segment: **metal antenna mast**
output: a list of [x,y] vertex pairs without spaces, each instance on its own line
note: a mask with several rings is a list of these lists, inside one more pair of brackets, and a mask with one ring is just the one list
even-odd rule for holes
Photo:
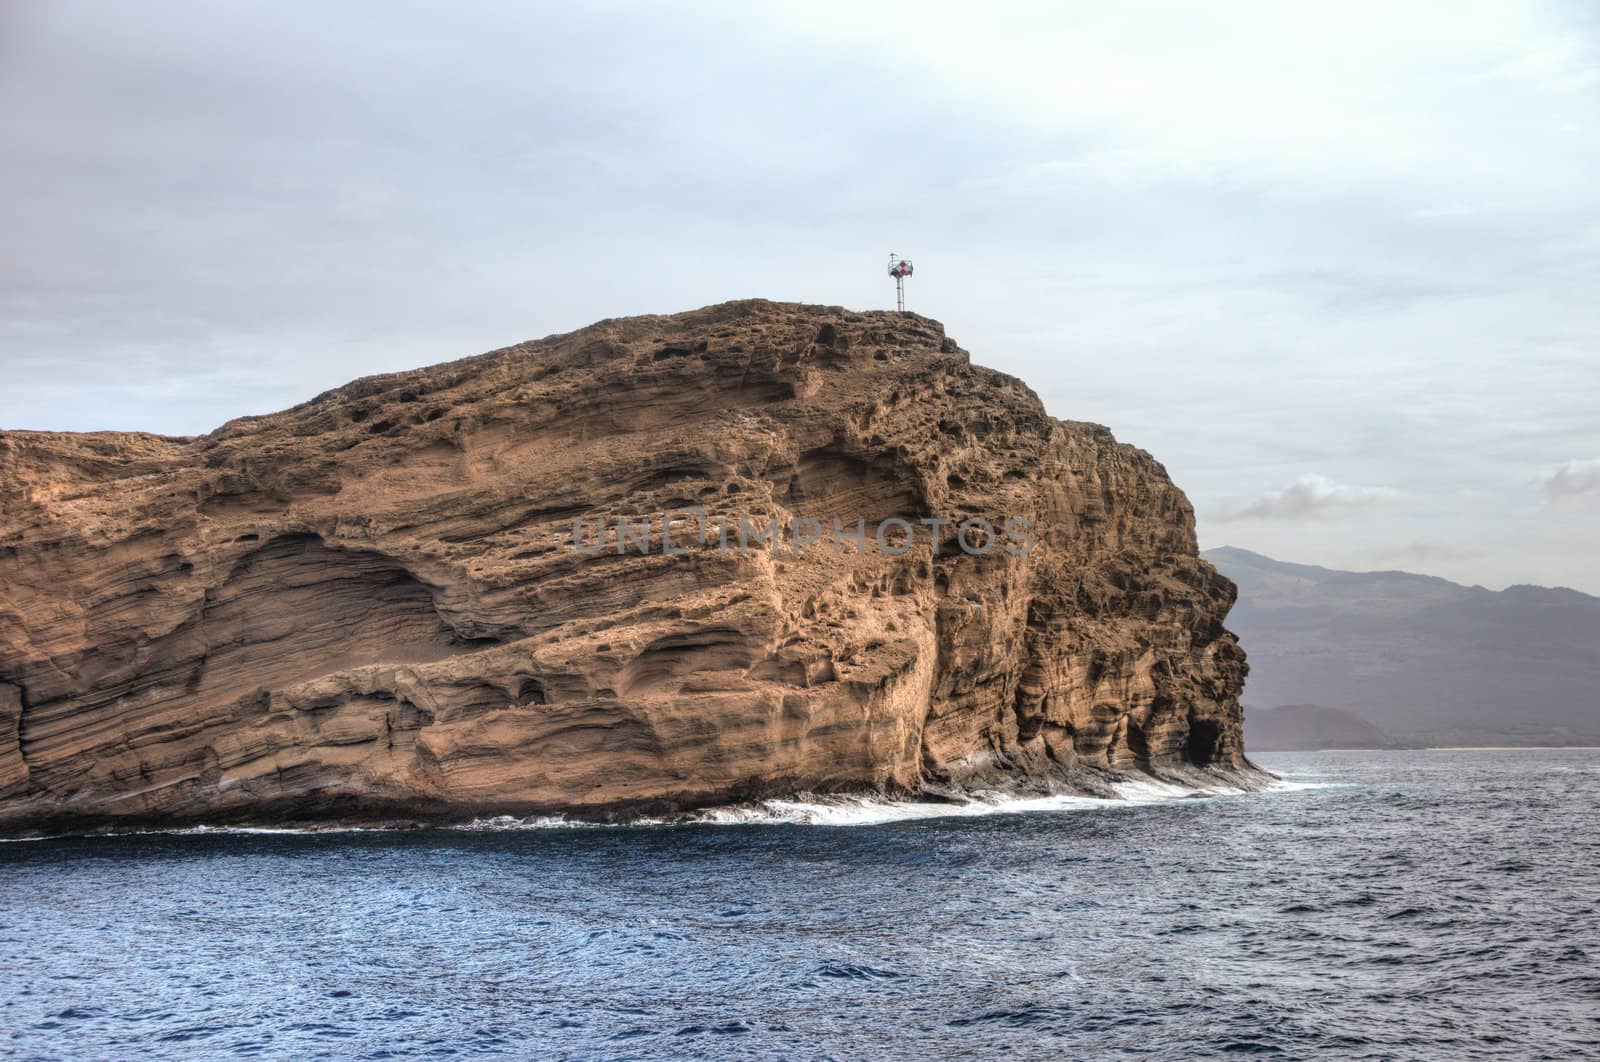
[[905,312],[904,280],[913,274],[913,265],[910,260],[902,258],[892,252],[889,257],[888,274],[895,279],[896,287],[897,311]]

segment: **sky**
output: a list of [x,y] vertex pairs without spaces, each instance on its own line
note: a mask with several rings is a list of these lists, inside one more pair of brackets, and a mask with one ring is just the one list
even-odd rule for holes
[[1232,544],[1303,564],[1420,571],[1493,587],[1530,582],[1600,590],[1600,6],[1582,1],[1280,2],[635,4],[9,1],[0,20],[0,428],[202,433],[235,416],[282,408],[359,376],[431,364],[633,313],[670,313],[744,296],[892,309],[891,250],[916,261],[907,307],[941,321],[976,361],[1023,377],[1057,417],[1099,422],[1158,457],[1195,504],[1202,547]]

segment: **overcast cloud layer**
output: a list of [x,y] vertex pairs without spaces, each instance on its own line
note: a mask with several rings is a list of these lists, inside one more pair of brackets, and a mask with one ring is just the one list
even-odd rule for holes
[[1540,2],[935,5],[693,5],[694,14],[630,5],[33,2],[0,7],[0,269],[0,427],[200,433],[234,416],[281,408],[356,376],[432,363],[626,314],[676,311],[747,295],[869,308],[893,305],[886,253],[911,254],[910,308],[940,319],[977,360],[1026,378],[1057,416],[1098,421],[1161,458],[1198,507],[1203,545],[1244,545],[1289,560],[1345,567],[1402,567],[1485,584],[1552,582],[1600,593],[1594,531],[1600,506],[1600,22],[1592,4]]

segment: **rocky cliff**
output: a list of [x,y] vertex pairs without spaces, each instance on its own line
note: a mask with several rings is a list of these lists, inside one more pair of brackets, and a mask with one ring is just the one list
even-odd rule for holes
[[9,833],[108,824],[458,817],[562,811],[600,815],[681,809],[800,790],[938,792],[1021,785],[1092,790],[1139,771],[1188,780],[1253,778],[1241,748],[1242,651],[1222,625],[1235,589],[1197,556],[1191,507],[1155,460],[1094,425],[1053,420],[1019,380],[974,365],[937,323],[915,316],[746,301],[673,316],[622,319],[432,368],[362,380],[279,414],[237,420],[204,437],[0,432],[0,829]]

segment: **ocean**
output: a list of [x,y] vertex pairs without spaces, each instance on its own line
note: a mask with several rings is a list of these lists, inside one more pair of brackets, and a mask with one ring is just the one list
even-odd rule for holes
[[597,827],[493,821],[471,829],[313,833],[205,831],[0,843],[0,1056],[26,1058],[422,1058],[655,1059],[1203,1058],[1254,1054],[1281,1058],[1436,1059],[1600,1057],[1600,751],[1491,751],[1276,753],[1256,758],[1287,782],[1275,792],[1186,797],[1146,786],[1126,801],[1063,800],[977,806],[949,816],[887,803],[789,803],[728,812],[696,824]]

